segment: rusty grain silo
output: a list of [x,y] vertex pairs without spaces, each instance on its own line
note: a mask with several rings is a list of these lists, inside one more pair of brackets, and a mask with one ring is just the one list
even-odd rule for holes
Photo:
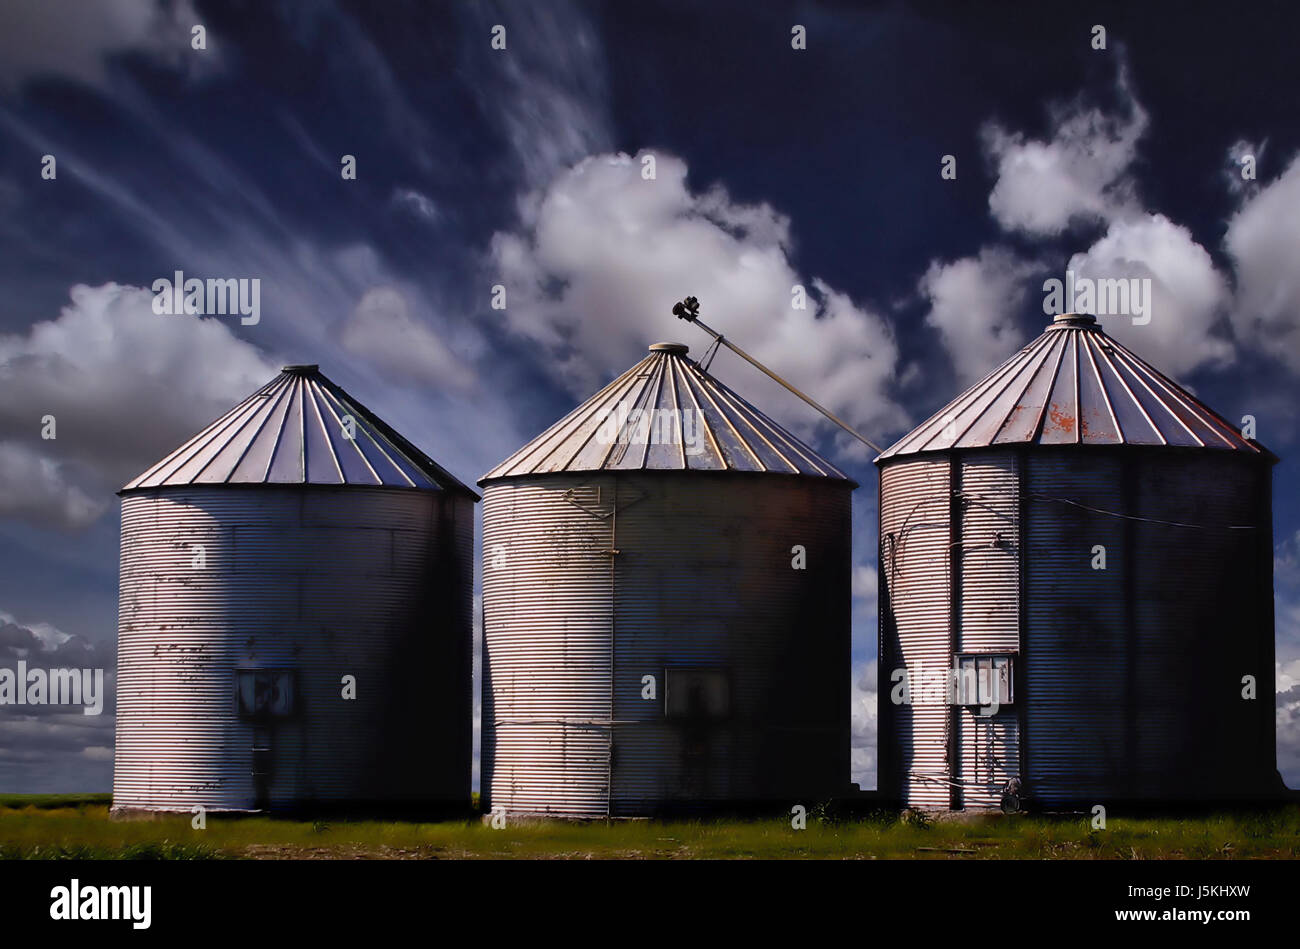
[[471,773],[473,508],[477,496],[318,371],[316,366],[288,366],[280,375],[123,488],[114,810],[250,811],[421,811],[468,805]]
[[[1274,748],[1271,475],[1275,456],[1104,332],[1090,315],[1058,316],[1043,334],[880,456],[880,788],[891,798],[919,807],[996,807],[1013,779],[1031,804],[1053,807],[1127,801],[1158,802],[1251,798],[1280,788]],[[1246,676],[1255,677],[1257,698],[1242,698]]]
[[631,816],[764,802],[809,803],[841,794],[849,787],[850,495],[855,483],[688,358],[686,345],[655,344],[646,358],[484,476],[482,788],[486,806],[517,814],[581,817]]

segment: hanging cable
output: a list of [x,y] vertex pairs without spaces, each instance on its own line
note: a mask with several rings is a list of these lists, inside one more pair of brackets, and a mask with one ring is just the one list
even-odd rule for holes
[[1186,523],[1136,515],[1132,515],[1089,506],[1073,500],[1032,493],[1026,496],[1032,500],[1045,501],[1064,504],[1080,508],[1094,513],[1117,518],[1177,527],[1206,530],[1258,530],[1258,525],[1210,525]]

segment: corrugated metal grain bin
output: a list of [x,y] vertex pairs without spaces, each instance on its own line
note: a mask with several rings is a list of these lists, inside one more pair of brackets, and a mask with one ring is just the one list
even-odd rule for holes
[[[880,787],[887,796],[920,807],[998,807],[1009,782],[1037,806],[1057,807],[1125,801],[1241,800],[1277,791],[1273,689],[1271,470],[1276,457],[1102,331],[1091,316],[1070,314],[880,456]],[[1246,676],[1254,677],[1257,698],[1244,698]]]
[[478,497],[311,366],[295,365],[122,489],[117,721],[114,785],[114,811],[153,810],[419,810],[468,805],[471,775],[473,506]]
[[760,802],[813,803],[848,789],[850,714],[850,494],[856,484],[689,359],[685,345],[657,343],[643,360],[484,477],[482,786],[486,806],[517,814],[581,817],[631,816]]

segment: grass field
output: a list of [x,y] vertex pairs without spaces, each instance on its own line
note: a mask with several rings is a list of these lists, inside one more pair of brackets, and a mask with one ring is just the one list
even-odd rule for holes
[[806,830],[794,831],[787,820],[559,822],[515,823],[499,831],[472,820],[423,823],[366,821],[325,823],[262,818],[208,818],[206,830],[193,830],[188,817],[122,822],[108,820],[108,795],[0,795],[0,859],[366,859],[462,859],[487,858],[594,859],[805,859],[1181,859],[1300,858],[1300,807],[1292,806],[1259,813],[1180,819],[1111,817],[1105,831],[1091,831],[1085,817],[1012,816],[992,815],[955,821],[903,822],[892,813],[841,821],[820,820],[810,813]]

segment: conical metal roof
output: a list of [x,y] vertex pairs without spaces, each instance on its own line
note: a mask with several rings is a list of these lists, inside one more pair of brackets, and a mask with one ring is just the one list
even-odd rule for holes
[[1256,456],[1275,458],[1264,446],[1242,437],[1239,430],[1163,374],[1106,334],[1091,315],[1069,314],[1056,317],[1044,333],[877,457],[877,462],[921,452],[1011,444],[1172,446],[1240,451]]
[[139,489],[194,485],[239,484],[291,485],[296,484],[383,486],[463,492],[478,496],[321,373],[316,365],[288,366],[268,383],[121,489],[121,494]]
[[652,344],[649,355],[481,478],[479,484],[503,478],[550,473],[612,471],[723,471],[791,474],[840,480],[857,487],[844,473],[688,358],[688,346],[675,343]]

